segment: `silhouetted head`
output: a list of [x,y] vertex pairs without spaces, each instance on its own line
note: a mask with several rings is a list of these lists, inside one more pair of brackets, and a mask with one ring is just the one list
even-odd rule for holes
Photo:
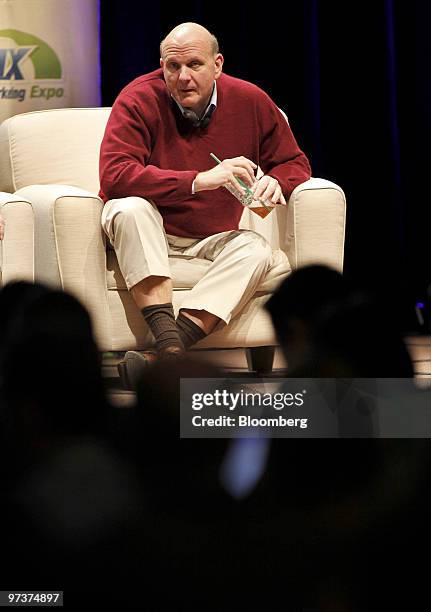
[[72,296],[62,292],[52,290],[40,285],[20,282],[6,286],[0,294],[0,312],[6,322],[0,353],[0,374],[5,420],[18,436],[26,437],[42,434],[70,434],[96,431],[101,427],[105,409],[105,400],[100,369],[100,356],[93,336],[90,318],[84,307]]
[[316,265],[299,269],[286,279],[266,304],[288,363],[291,375],[342,377],[409,377],[413,375],[411,361],[397,325],[390,313],[381,306],[377,299],[354,286],[351,282],[336,271],[323,266]]

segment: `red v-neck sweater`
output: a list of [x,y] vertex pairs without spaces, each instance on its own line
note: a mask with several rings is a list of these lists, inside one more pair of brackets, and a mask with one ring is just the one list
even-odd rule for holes
[[224,187],[192,194],[192,183],[198,173],[214,167],[215,163],[210,156],[211,151],[222,160],[242,155],[260,165],[264,173],[272,176],[278,180],[287,199],[295,187],[310,177],[310,168],[307,158],[299,148],[287,122],[271,99],[257,86],[224,74],[217,81],[217,107],[207,127],[195,128],[182,115],[168,91],[160,69],[136,79],[123,89],[112,108],[101,147],[100,162],[100,194],[104,201],[131,196],[141,196],[154,201],[163,217],[166,232],[171,235],[199,238],[237,228],[244,208]]

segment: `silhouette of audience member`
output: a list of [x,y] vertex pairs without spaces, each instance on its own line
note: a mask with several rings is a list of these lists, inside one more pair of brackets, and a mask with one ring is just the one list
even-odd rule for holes
[[[89,315],[83,306],[70,295],[38,285],[21,282],[8,285],[0,293],[0,315],[4,324],[0,348],[1,414],[1,482],[4,495],[1,525],[3,551],[8,560],[3,578],[15,589],[23,582],[30,588],[39,589],[46,583],[65,590],[68,603],[80,593],[92,594],[98,601],[127,602],[132,591],[129,581],[137,576],[137,537],[141,508],[141,499],[135,474],[128,462],[121,457],[111,443],[109,428],[111,410],[106,398],[101,374],[100,357],[93,335]],[[107,595],[106,583],[119,586]]]
[[[317,390],[314,401],[309,403],[310,426],[307,431],[292,433],[297,436],[328,435],[351,437],[373,437],[380,434],[380,423],[377,411],[377,378],[407,378],[412,380],[414,374],[411,360],[398,327],[390,313],[384,311],[376,298],[360,290],[338,272],[327,267],[315,265],[297,270],[284,282],[270,299],[267,305],[288,364],[288,378],[314,378]],[[326,385],[323,379],[335,379],[334,384]],[[353,383],[351,379],[361,379],[360,387],[358,382]]]
[[[267,529],[268,547],[273,550],[274,564],[285,561],[285,571],[295,579],[296,589],[303,589],[307,596],[303,603],[307,609],[326,610],[334,609],[357,610],[394,607],[405,597],[415,596],[408,584],[416,584],[415,575],[424,575],[415,559],[415,539],[423,537],[429,543],[428,515],[430,502],[427,482],[431,473],[429,440],[367,439],[316,440],[274,439],[271,443],[266,472],[247,502],[260,518],[271,508],[272,520]],[[413,378],[413,367],[396,322],[375,298],[358,289],[338,272],[321,266],[312,266],[295,271],[280,287],[266,304],[288,364],[287,375],[292,378]],[[295,526],[285,538],[276,539],[282,524]],[[351,420],[337,423],[340,428],[359,424]],[[343,380],[337,383],[337,393],[342,392]],[[370,433],[367,428],[358,435]],[[353,438],[359,432],[350,430]]]
[[267,303],[267,309],[270,314],[288,365],[289,377],[339,377],[354,378],[413,377],[413,370],[411,360],[397,325],[388,309],[383,307],[376,298],[358,289],[337,271],[320,265],[314,265],[297,270],[283,282]]
[[[194,357],[187,356],[172,363],[157,362],[144,371],[137,392],[135,440],[131,447],[140,471],[144,488],[144,496],[150,503],[146,508],[145,549],[152,562],[151,590],[166,602],[186,602],[190,609],[228,609],[232,598],[243,591],[238,586],[238,578],[241,574],[241,564],[245,547],[244,532],[247,528],[247,516],[241,516],[241,507],[223,486],[221,470],[226,451],[231,443],[228,439],[180,438],[180,382],[188,378],[208,380],[206,387],[209,392],[223,384],[226,377],[219,369]],[[208,379],[221,379],[218,385],[211,383]],[[169,582],[169,591],[165,586]]]
[[25,450],[31,451],[35,447],[41,449],[50,437],[65,435],[106,433],[108,409],[100,368],[100,355],[93,337],[90,318],[84,307],[73,297],[60,291],[54,291],[41,286],[21,282],[5,287],[0,295],[0,314],[4,315],[5,331],[0,352],[0,371],[5,417],[11,439]]

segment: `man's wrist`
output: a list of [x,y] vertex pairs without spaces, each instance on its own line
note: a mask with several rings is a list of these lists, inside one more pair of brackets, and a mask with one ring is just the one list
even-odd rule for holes
[[193,182],[192,190],[193,188],[193,193],[196,193],[204,189],[202,178],[203,178],[202,175],[206,174],[203,172],[199,172],[201,173],[198,173]]

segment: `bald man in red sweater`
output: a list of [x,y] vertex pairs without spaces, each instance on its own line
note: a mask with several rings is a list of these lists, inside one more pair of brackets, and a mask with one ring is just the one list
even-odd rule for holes
[[[254,193],[255,197],[283,206],[295,187],[310,178],[310,167],[307,159],[298,146],[287,122],[273,101],[257,86],[222,73],[223,60],[216,38],[200,25],[187,22],[174,28],[161,43],[160,69],[136,79],[122,90],[113,106],[101,147],[100,164],[101,196],[105,202],[101,223],[117,254],[119,265],[131,294],[153,333],[159,357],[174,358],[213,330],[221,319],[227,324],[247,303],[271,266],[272,252],[268,243],[258,233],[238,229],[243,207],[224,186],[245,193],[236,178],[241,179]],[[208,258],[213,262],[205,275],[186,296],[176,321],[172,304],[172,283],[167,256],[174,253]],[[216,166],[209,155],[213,152],[224,161]],[[265,174],[258,180],[254,177],[258,164]]]

